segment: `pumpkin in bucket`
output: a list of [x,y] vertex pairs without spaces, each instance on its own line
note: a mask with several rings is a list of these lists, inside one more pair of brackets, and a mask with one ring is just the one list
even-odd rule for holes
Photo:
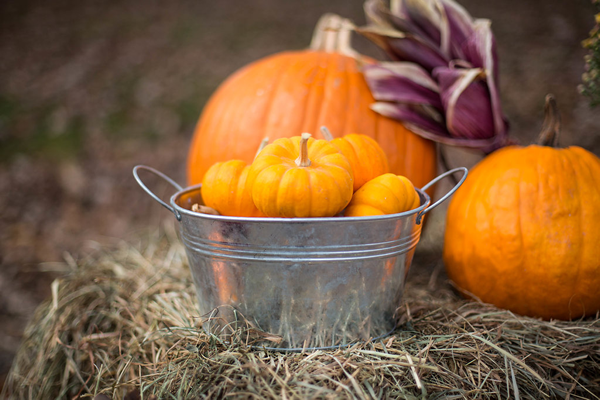
[[544,318],[573,319],[597,313],[600,307],[600,158],[579,147],[556,148],[559,125],[558,113],[553,98],[548,96],[546,102],[546,121],[537,145],[506,147],[491,154],[474,167],[462,187],[455,194],[448,208],[443,258],[448,275],[464,294],[515,312],[519,314]]
[[418,207],[420,204],[420,198],[413,185],[406,177],[395,175],[391,173],[386,173],[370,180],[354,193],[351,201],[343,214],[350,217],[361,216],[370,216],[392,214],[408,211]]
[[389,165],[384,151],[375,140],[365,135],[353,133],[339,138],[334,138],[328,128],[323,125],[321,131],[325,139],[342,153],[349,161],[353,171],[354,179],[353,190],[356,191],[360,188],[367,182],[376,177],[389,172]]
[[364,134],[376,140],[383,149],[388,159],[390,172],[406,176],[419,188],[429,181],[436,175],[436,148],[434,143],[410,132],[399,122],[382,116],[371,110],[374,100],[360,69],[363,62],[371,62],[350,49],[349,40],[351,32],[348,21],[334,15],[326,15],[318,23],[309,49],[301,51],[289,51],[276,54],[257,61],[241,69],[231,76],[217,89],[204,108],[193,136],[188,155],[187,164],[188,185],[200,184],[209,167],[218,162],[237,159],[250,163],[261,139],[266,136],[273,140],[284,137],[298,136],[303,132],[318,132],[322,125],[328,126],[339,137],[355,132]]
[[257,208],[268,217],[329,217],[334,216],[343,210],[352,198],[353,174],[350,164],[344,155],[326,141],[312,139],[308,132],[291,138],[281,138],[264,148],[253,162],[248,175],[248,184],[252,191],[252,199]]
[[[255,206],[251,196],[251,188],[248,184],[248,174],[250,170],[250,165],[241,160],[230,160],[225,162],[218,162],[209,168],[203,179],[202,192],[202,198],[205,205],[215,210],[220,214],[228,216],[251,217],[260,217],[265,216]],[[269,139],[265,137],[262,141],[259,148],[256,153],[257,156],[268,143]]]

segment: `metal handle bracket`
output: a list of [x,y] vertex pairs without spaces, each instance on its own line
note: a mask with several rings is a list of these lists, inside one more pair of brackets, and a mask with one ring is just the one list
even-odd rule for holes
[[157,176],[163,179],[173,186],[179,191],[183,190],[183,188],[173,180],[164,174],[157,170],[153,168],[143,165],[138,165],[133,168],[133,173],[134,177],[143,190],[145,191],[160,204],[166,208],[173,213],[178,221],[181,221],[181,214],[175,209],[161,199],[145,185],[139,176],[139,170],[145,170],[152,173]]
[[424,214],[430,211],[439,205],[451,196],[462,184],[465,180],[468,174],[468,169],[464,167],[457,167],[442,174],[438,176],[421,188],[422,191],[425,191],[440,180],[457,172],[463,172],[463,176],[457,184],[443,196],[433,204],[427,207],[418,213],[416,219],[416,224],[420,224]]

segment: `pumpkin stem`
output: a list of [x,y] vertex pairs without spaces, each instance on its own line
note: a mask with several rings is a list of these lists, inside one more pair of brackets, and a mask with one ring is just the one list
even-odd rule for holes
[[311,161],[308,157],[308,141],[311,136],[311,133],[302,133],[300,142],[300,146],[299,157],[295,161],[296,165],[300,167],[307,167],[311,165]]
[[322,126],[320,129],[323,136],[325,140],[330,141],[331,141],[335,138],[333,136],[329,130],[326,126]]
[[358,58],[359,54],[352,48],[350,43],[352,30],[354,30],[354,24],[349,20],[332,13],[327,13],[320,18],[315,28],[310,46],[310,50],[315,50],[329,52],[337,52],[351,57]]
[[558,147],[558,142],[561,125],[561,120],[556,101],[552,94],[547,94],[545,101],[545,117],[541,132],[536,142],[539,145],[543,146]]
[[213,215],[221,215],[218,211],[210,207],[202,205],[196,203],[192,205],[192,211],[200,213],[208,214]]
[[255,159],[258,155],[264,148],[269,142],[269,138],[267,137],[265,137],[261,142],[257,151],[254,158]]

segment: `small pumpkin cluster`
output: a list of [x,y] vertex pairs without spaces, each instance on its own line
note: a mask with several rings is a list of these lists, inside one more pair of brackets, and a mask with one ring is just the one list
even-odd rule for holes
[[345,216],[362,216],[392,214],[411,210],[420,204],[419,196],[410,180],[405,177],[390,173],[386,155],[377,142],[368,136],[360,134],[350,134],[336,140],[324,126],[322,130],[325,140],[312,138],[309,133],[289,138],[281,138],[268,145],[268,139],[264,139],[251,165],[239,159],[216,163],[209,168],[203,178],[202,197],[205,205],[223,215],[245,217],[335,217],[343,211]]

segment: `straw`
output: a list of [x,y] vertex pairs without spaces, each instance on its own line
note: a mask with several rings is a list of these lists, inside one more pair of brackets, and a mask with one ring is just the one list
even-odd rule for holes
[[234,331],[229,342],[208,334],[200,326],[209,316],[199,316],[195,294],[183,248],[172,230],[147,236],[141,243],[100,246],[95,253],[64,265],[70,272],[52,285],[52,298],[39,307],[27,330],[2,394],[3,398],[36,399],[47,398],[92,398],[102,395],[115,399],[255,398],[260,399],[350,398],[362,399],[387,398],[600,399],[600,321],[598,317],[575,321],[545,321],[517,316],[489,305],[463,300],[452,287],[438,264],[413,262],[400,312],[400,326],[391,337],[330,351],[287,353],[251,349],[252,339],[262,340],[266,335],[259,331],[246,332]]

